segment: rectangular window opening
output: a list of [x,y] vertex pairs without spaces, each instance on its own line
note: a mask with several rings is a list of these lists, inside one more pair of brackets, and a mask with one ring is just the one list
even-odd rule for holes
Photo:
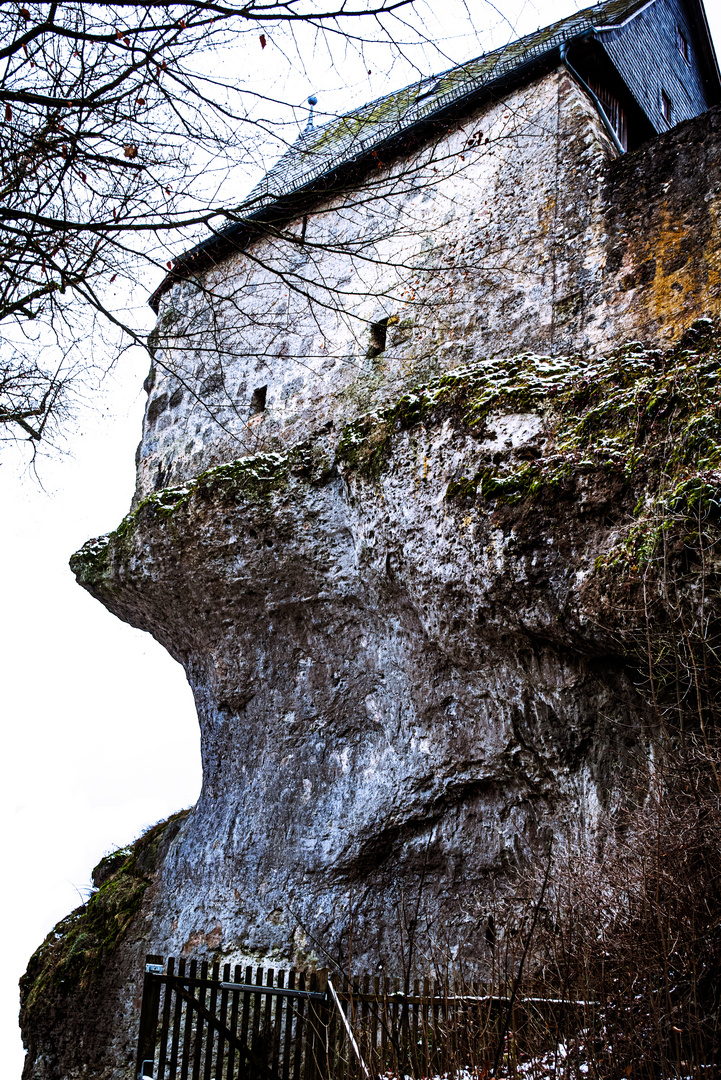
[[684,59],[689,63],[689,47],[688,40],[684,32],[679,25],[677,28],[677,42],[679,50]]
[[671,123],[673,110],[671,98],[669,96],[664,90],[661,90],[661,108],[663,116],[667,123]]
[[267,385],[256,389],[255,389],[251,397],[250,408],[250,415],[251,417],[262,413],[265,409],[267,390]]

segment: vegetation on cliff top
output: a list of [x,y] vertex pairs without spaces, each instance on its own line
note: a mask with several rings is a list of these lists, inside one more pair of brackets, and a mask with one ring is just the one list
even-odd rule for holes
[[[489,414],[534,412],[544,417],[544,433],[534,451],[524,457],[502,452],[480,452],[472,470],[456,476],[447,487],[447,499],[510,504],[546,497],[571,486],[579,475],[604,473],[619,479],[636,504],[635,523],[617,550],[599,557],[599,564],[623,561],[630,575],[654,554],[669,517],[704,515],[710,522],[718,514],[721,477],[721,339],[710,320],[700,320],[669,351],[649,350],[634,342],[590,363],[578,357],[542,357],[526,354],[511,358],[497,358],[447,373],[404,394],[394,405],[351,421],[342,431],[336,458],[345,469],[370,479],[380,476],[392,456],[394,440],[402,431],[439,425],[448,419],[483,440]],[[264,501],[286,486],[292,474],[321,481],[334,473],[333,465],[317,442],[309,441],[285,453],[264,453],[208,469],[183,487],[156,492],[144,500],[109,537],[89,541],[71,560],[71,568],[86,585],[99,584],[109,571],[108,560],[145,516],[168,519],[193,498]]]
[[332,464],[317,443],[310,441],[294,446],[288,453],[261,453],[212,467],[197,476],[182,487],[162,489],[146,497],[110,534],[89,540],[70,558],[70,568],[84,585],[99,586],[111,575],[110,552],[120,550],[139,522],[150,517],[157,519],[169,519],[195,496],[205,500],[216,499],[224,503],[237,501],[240,497],[258,503],[266,502],[271,496],[286,487],[290,476],[303,477],[312,483],[321,482],[332,473]]
[[337,451],[344,464],[366,476],[380,475],[391,453],[393,436],[421,424],[437,424],[452,415],[461,426],[481,436],[490,413],[536,412],[546,418],[546,443],[530,461],[514,461],[497,454],[481,457],[476,472],[456,478],[448,488],[448,497],[495,499],[510,503],[567,481],[573,473],[607,470],[631,483],[643,474],[655,488],[663,480],[661,495],[672,507],[715,499],[715,475],[721,466],[721,343],[710,320],[702,320],[692,327],[677,346],[665,353],[632,343],[591,364],[576,357],[549,358],[526,354],[509,359],[496,359],[448,373],[404,395],[394,406],[359,418],[345,428]]
[[116,949],[125,937],[132,921],[140,908],[144,893],[158,864],[161,846],[170,841],[186,818],[188,811],[180,811],[149,829],[134,843],[105,857],[93,871],[93,879],[100,886],[86,902],[56,925],[30,959],[27,970],[20,982],[22,1012],[26,1015],[37,1007],[46,1007],[58,993],[64,995],[78,987],[86,987],[90,978],[100,970],[102,964]]

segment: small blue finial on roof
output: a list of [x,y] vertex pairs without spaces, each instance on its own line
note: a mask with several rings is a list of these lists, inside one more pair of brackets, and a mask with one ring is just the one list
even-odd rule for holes
[[308,97],[307,101],[310,107],[308,119],[304,130],[304,134],[314,129],[313,114],[313,109],[319,99],[313,94]]

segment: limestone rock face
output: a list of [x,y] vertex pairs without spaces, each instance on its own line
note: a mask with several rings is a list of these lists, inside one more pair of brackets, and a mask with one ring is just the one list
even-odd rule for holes
[[623,737],[637,726],[638,705],[623,670],[579,601],[589,558],[602,551],[610,520],[619,514],[613,483],[591,480],[579,506],[545,507],[515,522],[446,496],[458,474],[471,472],[485,443],[518,433],[518,444],[503,451],[507,460],[548,438],[532,414],[489,418],[480,438],[459,429],[452,417],[389,437],[389,469],[376,479],[345,467],[323,435],[295,459],[259,457],[203,476],[172,508],[150,502],[86,569],[76,565],[86,586],[120,617],[153,633],[187,669],[202,726],[203,792],[163,865],[152,930],[160,952],[208,943],[226,951],[291,958],[305,949],[320,959],[320,945],[342,957],[350,930],[349,901],[355,909],[353,953],[362,966],[392,965],[400,947],[397,918],[402,895],[423,888],[423,902],[438,949],[462,949],[482,960],[484,926],[465,928],[462,902],[474,903],[504,863],[543,848],[560,823],[593,833],[598,812],[617,799],[624,758]]

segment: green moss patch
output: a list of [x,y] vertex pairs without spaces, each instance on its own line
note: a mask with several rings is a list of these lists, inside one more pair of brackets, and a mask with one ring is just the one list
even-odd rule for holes
[[133,844],[105,857],[93,872],[94,880],[103,882],[87,902],[57,924],[31,958],[26,972],[20,981],[21,1005],[24,1016],[59,993],[65,994],[78,987],[84,988],[122,941],[141,905],[144,893],[157,866],[161,844],[170,840],[187,816],[188,811],[181,811],[150,829]]
[[543,416],[547,440],[544,451],[531,461],[518,461],[505,454],[481,457],[473,474],[456,477],[448,487],[447,497],[513,503],[568,483],[574,474],[606,472],[630,487],[641,485],[647,496],[639,507],[639,514],[662,502],[677,514],[682,507],[710,509],[715,503],[721,466],[721,347],[717,332],[708,320],[701,320],[670,352],[651,351],[634,342],[591,364],[574,357],[548,358],[529,355],[491,361],[446,374],[408,393],[390,408],[362,417],[345,427],[338,454],[346,466],[368,476],[379,476],[390,456],[394,435],[416,426],[437,424],[452,415],[459,426],[481,435],[489,414],[534,412]]
[[582,369],[577,358],[550,358],[524,354],[510,359],[494,359],[446,373],[406,393],[392,406],[359,418],[344,428],[338,449],[338,457],[348,466],[366,475],[379,475],[389,455],[394,434],[424,424],[439,423],[450,415],[455,415],[459,423],[471,429],[481,429],[490,412],[543,412],[550,397],[563,382]]
[[210,468],[182,487],[162,489],[148,496],[108,535],[90,540],[70,558],[70,566],[80,583],[91,588],[110,587],[113,574],[112,557],[123,550],[141,522],[151,520],[170,521],[194,499],[224,503],[233,503],[241,499],[258,503],[267,502],[276,494],[285,490],[291,477],[302,478],[313,484],[324,483],[333,473],[332,463],[317,442],[309,441],[298,445],[286,453],[261,453]]
[[[680,709],[678,701],[695,701],[698,715],[715,723],[721,683],[718,673],[721,637],[718,599],[721,595],[721,332],[710,320],[699,320],[669,351],[649,350],[634,342],[592,362],[527,356],[489,362],[445,375],[413,390],[390,407],[357,419],[344,430],[339,453],[347,468],[373,482],[399,453],[393,442],[403,430],[437,427],[448,422],[479,440],[478,453],[469,453],[470,467],[452,479],[445,490],[448,503],[465,513],[473,505],[481,506],[507,534],[515,528],[529,550],[537,547],[548,523],[568,514],[568,527],[586,554],[576,567],[584,572],[577,597],[588,622],[610,633],[620,653],[638,662],[638,685],[656,708]],[[486,438],[488,414],[531,413],[544,418],[540,434],[515,450]],[[594,553],[588,544],[603,546]]]
[[[346,469],[370,478],[378,477],[389,464],[395,438],[403,431],[440,425],[450,418],[456,426],[483,439],[490,414],[535,413],[543,417],[545,445],[532,455],[484,451],[478,455],[472,472],[454,477],[446,491],[447,500],[498,505],[556,497],[584,474],[606,474],[636,504],[636,526],[628,533],[625,551],[603,556],[605,561],[648,557],[665,515],[716,514],[721,466],[721,346],[718,331],[709,320],[700,320],[674,348],[663,353],[632,343],[590,363],[578,357],[549,358],[526,354],[511,358],[496,358],[440,375],[404,394],[393,405],[361,416],[344,427],[337,449],[337,459]],[[286,453],[264,453],[211,468],[182,488],[169,488],[147,497],[110,536],[90,541],[70,560],[72,569],[84,585],[111,588],[111,557],[120,552],[141,519],[172,519],[193,500],[231,503],[240,499],[269,503],[274,495],[285,490],[294,476],[321,484],[334,474],[334,466],[318,443],[311,440]]]

